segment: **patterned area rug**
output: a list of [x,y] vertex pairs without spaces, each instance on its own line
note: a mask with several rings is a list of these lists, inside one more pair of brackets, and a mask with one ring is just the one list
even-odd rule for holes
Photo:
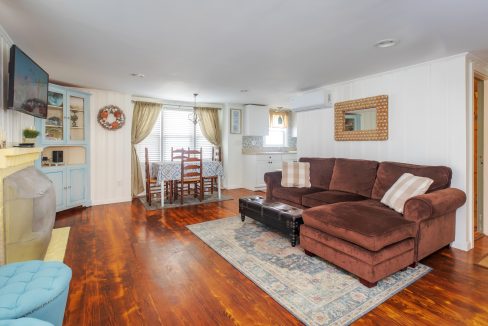
[[[189,197],[185,197],[183,205],[181,205],[179,200],[173,201],[173,204],[170,204],[168,200],[165,200],[164,208],[171,208],[188,206],[216,202],[231,200],[234,199],[230,196],[222,195],[220,200],[215,192],[213,195],[205,195],[203,201],[199,201],[197,198]],[[144,206],[146,210],[157,210],[162,208],[159,200],[153,200],[150,206],[147,201],[144,195],[143,197],[139,197],[139,199]]]
[[483,267],[488,268],[488,255],[485,256],[485,257],[480,260],[477,264],[478,265]]
[[310,325],[348,325],[429,272],[431,268],[420,264],[416,267],[395,274],[379,282],[376,287],[369,289],[361,284],[354,276],[316,257],[308,257],[299,246],[293,248],[287,238],[262,224],[247,218],[245,222],[241,222],[240,217],[231,217],[187,226],[192,232],[305,324]]

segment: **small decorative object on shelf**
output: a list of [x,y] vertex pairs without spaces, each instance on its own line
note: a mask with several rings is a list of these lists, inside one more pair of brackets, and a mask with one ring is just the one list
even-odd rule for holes
[[112,105],[107,105],[99,110],[97,119],[101,126],[106,129],[110,130],[114,130],[119,129],[125,124],[125,115],[123,111],[119,107]]
[[49,117],[46,122],[46,126],[62,126],[61,119],[58,117]]
[[78,118],[79,119],[76,113],[76,111],[72,111],[71,114],[71,126],[74,127],[78,127],[77,122]]
[[24,143],[18,145],[22,145],[26,147],[33,146],[35,142],[35,137],[36,139],[39,134],[39,130],[38,132],[34,127],[31,127],[24,129],[23,132]]
[[48,104],[52,106],[58,107],[62,107],[63,105],[63,94],[53,92],[49,92],[48,99]]

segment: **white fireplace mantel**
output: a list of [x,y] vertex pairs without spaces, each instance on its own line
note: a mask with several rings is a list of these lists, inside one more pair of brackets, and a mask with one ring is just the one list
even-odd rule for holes
[[6,249],[5,242],[5,224],[3,212],[4,211],[3,194],[3,179],[7,176],[18,171],[30,166],[33,166],[35,161],[39,158],[42,148],[34,147],[36,148],[12,148],[0,149],[0,265],[5,264],[5,259],[6,255],[5,250]]

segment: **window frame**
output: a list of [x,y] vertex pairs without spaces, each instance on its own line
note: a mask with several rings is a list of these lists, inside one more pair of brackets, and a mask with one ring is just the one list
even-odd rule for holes
[[[286,147],[288,142],[288,129],[286,128],[271,128],[270,126],[267,136],[264,136],[263,143],[263,147]],[[281,144],[273,143],[268,143],[268,137],[270,137],[270,135],[268,135],[272,132],[281,132],[282,134],[283,140]]]
[[[165,153],[165,139],[164,127],[165,123],[164,112],[171,111],[180,111],[185,113],[185,120],[188,115],[192,113],[192,109],[165,107],[161,111],[158,117],[158,120],[148,136],[140,143],[136,145],[136,151],[139,157],[139,160],[143,163],[145,159],[144,154],[144,147],[151,147],[153,143],[147,143],[145,142],[153,133],[159,135],[158,146],[159,144],[159,161],[154,158],[155,154],[151,155],[151,150],[149,149],[149,163],[170,160],[170,155],[171,148],[168,148]],[[197,150],[202,146],[202,159],[211,159],[211,149],[213,146],[205,137],[202,132],[198,123],[196,125],[189,121],[188,122],[194,126],[190,128],[190,132],[186,135],[190,141],[190,148],[192,148],[194,135],[196,135]],[[160,128],[159,133],[154,133],[153,130],[157,127],[158,123]]]

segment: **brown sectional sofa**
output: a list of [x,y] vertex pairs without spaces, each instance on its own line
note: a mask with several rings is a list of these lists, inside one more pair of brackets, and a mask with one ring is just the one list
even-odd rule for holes
[[[300,244],[307,254],[316,255],[358,276],[364,285],[373,286],[381,279],[411,265],[430,254],[454,241],[455,221],[456,209],[462,206],[467,198],[463,191],[450,187],[452,172],[450,168],[443,166],[424,166],[392,162],[382,162],[334,158],[301,158],[300,162],[310,162],[311,188],[289,188],[281,187],[281,171],[266,173],[264,178],[267,186],[267,200],[279,201],[304,209],[303,216],[304,223],[300,229]],[[400,214],[379,202],[385,193],[403,173],[411,173],[418,176],[428,177],[434,180],[427,193],[410,199],[405,203],[404,214]]]

